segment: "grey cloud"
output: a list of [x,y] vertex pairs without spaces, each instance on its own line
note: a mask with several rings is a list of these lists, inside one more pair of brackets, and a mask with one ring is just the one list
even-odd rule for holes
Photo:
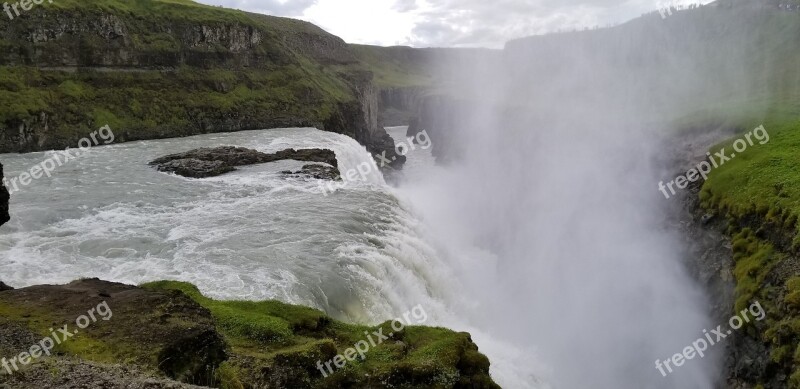
[[260,13],[279,16],[294,17],[301,16],[305,10],[315,4],[318,0],[291,0],[284,2],[277,0],[201,0],[202,3],[213,5],[220,5],[229,8],[234,8]]
[[501,47],[506,41],[524,36],[576,29],[621,22],[657,8],[657,0],[449,0],[427,0],[433,8],[418,13],[419,21],[407,43],[416,46],[478,46]]
[[[638,16],[643,13],[654,11],[665,1],[674,2],[692,2],[692,0],[404,0],[394,0],[391,7],[395,11],[414,15],[416,22],[409,36],[403,42],[374,42],[386,44],[403,44],[421,47],[501,47],[509,40],[526,36],[598,26],[622,22]],[[205,3],[280,16],[299,17],[318,0],[199,0]],[[370,41],[369,32],[365,32],[362,41]],[[373,1],[369,0],[339,0],[344,1]],[[711,0],[702,0],[705,4]]]
[[415,10],[419,7],[416,0],[396,0],[395,4],[393,7],[396,11],[401,12],[407,12]]

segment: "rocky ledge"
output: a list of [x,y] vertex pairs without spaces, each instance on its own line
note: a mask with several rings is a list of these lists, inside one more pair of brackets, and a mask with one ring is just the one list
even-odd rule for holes
[[[372,327],[338,322],[315,309],[269,301],[217,301],[204,296],[192,284],[165,281],[133,286],[85,278],[62,286],[46,285],[0,291],[0,356],[9,368],[0,365],[0,387],[9,388],[192,388],[196,387],[239,388],[498,388],[489,375],[489,361],[472,341],[468,333],[460,333],[441,328],[410,326],[396,332],[389,321]],[[348,352],[357,343],[366,344],[366,333],[387,333],[359,356]],[[342,367],[324,371],[318,365],[332,360]],[[45,341],[58,336],[59,343]]]
[[[159,171],[172,173],[191,178],[203,178],[217,176],[237,170],[235,167],[286,160],[294,160],[308,162],[324,163],[333,167],[327,169],[326,177],[339,177],[338,162],[334,152],[327,149],[304,149],[300,150],[290,149],[283,150],[276,153],[269,154],[241,147],[223,146],[223,147],[195,149],[187,152],[169,155],[162,157],[150,162],[150,166],[155,166]],[[312,173],[318,172],[320,168],[306,169],[313,165],[306,165],[302,170],[292,174],[302,174],[307,170]]]
[[324,180],[341,180],[341,177],[339,169],[331,166],[316,164],[311,164],[307,165],[304,165],[300,171],[281,171],[282,174],[295,178],[304,178],[309,177]]

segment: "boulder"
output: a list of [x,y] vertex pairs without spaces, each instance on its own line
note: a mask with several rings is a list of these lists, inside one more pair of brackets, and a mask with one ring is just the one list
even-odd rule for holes
[[[18,355],[37,343],[52,329],[66,328],[73,336],[66,336],[56,330],[62,340],[57,349],[63,357],[85,357],[87,352],[95,363],[113,365],[121,363],[133,365],[145,371],[157,371],[176,381],[205,385],[212,384],[213,373],[226,358],[226,343],[216,329],[211,313],[181,292],[152,290],[94,279],[84,279],[65,285],[44,285],[10,290],[0,293],[0,308],[4,313],[0,326],[0,339],[27,339],[19,344],[0,342],[0,351],[5,356]],[[20,373],[24,376],[29,366],[22,366]],[[81,329],[81,323],[89,324]]]
[[296,178],[310,178],[335,181],[341,179],[340,173],[337,168],[330,166],[318,164],[310,164],[308,165],[304,165],[301,170],[292,172],[293,171],[283,171],[282,174]]
[[191,178],[201,178],[217,176],[236,170],[235,167],[285,160],[293,160],[309,162],[325,163],[334,167],[338,174],[338,162],[333,151],[326,149],[303,149],[299,150],[289,149],[270,154],[246,148],[229,146],[196,149],[187,152],[169,155],[154,160],[149,164],[156,167],[159,171],[172,173]]
[[234,167],[227,165],[221,161],[205,161],[193,158],[171,160],[157,166],[158,171],[173,173],[186,177],[193,178],[203,178],[217,176],[236,170]]

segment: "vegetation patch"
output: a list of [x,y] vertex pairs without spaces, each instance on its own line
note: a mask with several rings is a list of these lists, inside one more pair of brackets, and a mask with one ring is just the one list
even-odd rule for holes
[[[763,124],[771,136],[769,143],[750,148],[711,173],[700,193],[701,202],[705,209],[726,219],[733,244],[734,274],[736,281],[736,311],[742,310],[752,301],[760,301],[766,312],[766,320],[748,328],[748,336],[767,345],[770,351],[767,369],[759,372],[758,384],[771,387],[782,374],[789,378],[789,387],[800,387],[800,279],[797,275],[800,267],[797,218],[800,212],[800,158],[796,151],[800,145],[800,120],[774,120]],[[716,151],[721,147],[730,147],[729,141],[711,148]]]
[[[458,333],[442,328],[410,326],[399,332],[393,332],[390,321],[375,327],[343,323],[332,319],[320,311],[310,308],[290,305],[274,301],[219,301],[204,297],[194,285],[180,282],[163,281],[141,285],[144,289],[159,290],[179,290],[210,311],[227,342],[231,345],[230,359],[221,366],[215,376],[221,388],[262,387],[332,388],[349,387],[447,388],[498,388],[489,375],[489,360],[481,354],[467,333]],[[358,357],[325,377],[317,362],[325,363],[340,355],[360,341],[369,339],[367,335],[380,328],[384,334],[394,333],[390,338],[370,348],[363,359]]]

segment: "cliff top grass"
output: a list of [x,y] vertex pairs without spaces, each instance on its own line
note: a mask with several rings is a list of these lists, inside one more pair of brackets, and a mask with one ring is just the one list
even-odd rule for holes
[[[785,119],[764,122],[764,127],[769,134],[769,142],[763,145],[756,143],[711,173],[701,192],[701,199],[707,207],[718,209],[735,217],[743,217],[750,214],[757,214],[768,220],[795,228],[797,218],[800,213],[800,153],[800,119]],[[711,149],[717,151],[724,146],[730,155],[733,140],[729,140]]]
[[364,45],[350,45],[361,62],[361,66],[375,75],[375,81],[378,86],[386,88],[397,87],[430,86],[433,82],[433,76],[431,72],[431,59],[426,57],[425,53],[421,50],[408,47],[383,47]]
[[[244,382],[252,382],[261,370],[290,369],[304,382],[314,382],[313,387],[335,388],[358,383],[363,386],[369,383],[403,387],[448,388],[467,383],[477,388],[497,388],[488,376],[489,362],[473,344],[468,334],[435,327],[407,326],[402,331],[394,331],[389,321],[376,326],[369,326],[339,322],[329,317],[319,310],[272,301],[221,301],[207,298],[192,284],[170,281],[142,284],[144,289],[161,290],[179,290],[210,311],[218,327],[232,348],[233,357],[222,367],[221,388],[236,388]],[[362,359],[358,357],[326,378],[322,378],[316,362],[328,362],[338,354],[343,355],[359,341],[367,341],[371,335],[376,346],[371,346]],[[379,329],[390,338],[380,342],[373,333]]]
[[[733,274],[736,281],[736,312],[755,301],[760,301],[767,313],[765,322],[747,330],[751,336],[769,345],[769,366],[766,370],[787,372],[790,387],[800,387],[800,284],[796,271],[800,263],[797,256],[800,240],[797,219],[800,214],[800,144],[800,118],[778,107],[775,115],[763,124],[770,137],[769,142],[762,145],[757,143],[713,171],[703,186],[700,195],[703,207],[721,216],[731,236],[734,265]],[[712,148],[712,154],[724,146],[729,156],[733,140],[728,140]],[[756,378],[757,383],[768,386],[773,376],[766,374]],[[755,128],[753,121],[748,121],[747,128]]]
[[98,0],[94,1],[74,0],[58,0],[51,3],[45,2],[41,7],[70,11],[75,10],[84,12],[89,11],[98,11],[116,14],[128,14],[140,17],[160,19],[179,20],[194,22],[233,22],[285,31],[291,31],[329,35],[325,31],[309,22],[283,17],[263,15],[217,6],[205,5],[189,0]]

